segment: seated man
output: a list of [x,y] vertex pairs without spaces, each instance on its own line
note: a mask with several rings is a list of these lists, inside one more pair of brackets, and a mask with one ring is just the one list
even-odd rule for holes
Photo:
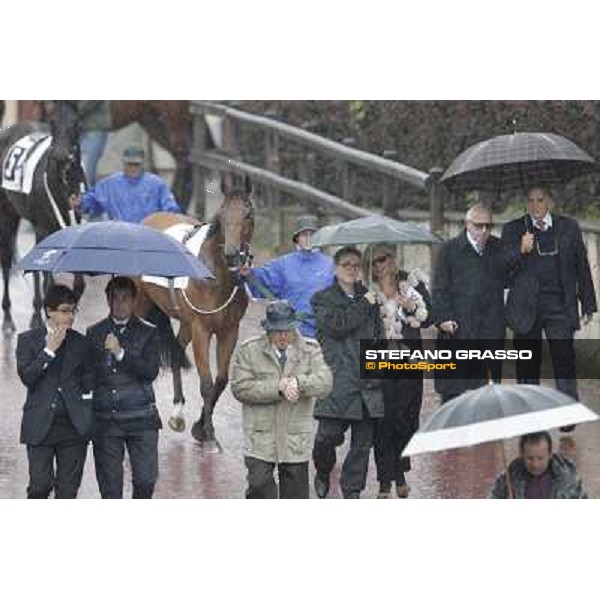
[[[266,332],[263,336],[252,338],[241,345],[234,360],[231,385],[233,394],[243,405],[242,420],[245,440],[244,451],[248,482],[246,497],[250,499],[270,498],[301,499],[309,497],[308,463],[311,453],[314,423],[313,414],[315,400],[322,398],[331,391],[332,376],[325,362],[318,343],[298,335],[294,310],[287,302],[275,301],[268,305],[263,323]],[[279,490],[272,473],[276,464],[278,469]]]
[[123,171],[115,173],[101,180],[80,198],[72,198],[73,206],[79,206],[81,212],[91,215],[107,214],[111,220],[115,220],[140,223],[148,216],[153,213],[163,211],[180,213],[181,209],[175,200],[166,182],[157,175],[143,171],[144,153],[143,149],[136,147],[127,147],[123,153]]
[[[514,498],[519,499],[586,499],[587,495],[577,474],[575,464],[568,459],[560,455],[552,453],[552,439],[546,431],[523,435],[520,440],[520,451],[521,457],[511,462],[508,469]],[[498,476],[490,495],[491,499],[505,499],[509,497],[507,487],[506,472]]]

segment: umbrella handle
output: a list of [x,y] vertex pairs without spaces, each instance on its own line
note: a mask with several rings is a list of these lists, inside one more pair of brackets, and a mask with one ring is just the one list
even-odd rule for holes
[[504,444],[503,442],[498,442],[500,443],[502,456],[505,468],[505,473],[507,488],[508,499],[514,499],[514,493],[509,471],[509,466],[507,462]]

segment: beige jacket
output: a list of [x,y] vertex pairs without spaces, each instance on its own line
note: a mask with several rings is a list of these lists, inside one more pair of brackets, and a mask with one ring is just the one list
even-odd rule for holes
[[[235,356],[231,379],[231,388],[235,398],[243,404],[242,420],[244,435],[244,455],[270,462],[287,462],[294,463],[308,461],[311,455],[314,424],[313,413],[315,401],[326,396],[332,389],[332,375],[324,360],[318,342],[304,338],[298,334],[288,348],[285,368],[282,374],[276,355],[266,335],[242,342]],[[300,397],[296,403],[289,402],[278,391],[278,385],[282,376],[296,376],[299,385]]]

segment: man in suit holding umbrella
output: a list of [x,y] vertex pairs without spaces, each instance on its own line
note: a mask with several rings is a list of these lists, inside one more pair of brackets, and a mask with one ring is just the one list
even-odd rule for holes
[[[541,361],[541,337],[543,329],[548,340],[557,389],[578,400],[573,333],[580,328],[579,304],[581,308],[581,322],[586,325],[597,310],[594,286],[580,227],[575,219],[552,213],[552,193],[547,187],[537,186],[530,188],[527,193],[528,215],[505,224],[502,233],[502,240],[508,255],[510,270],[507,312],[508,324],[514,332],[515,347],[534,349],[534,361],[517,363],[517,379],[519,383],[539,384]],[[574,427],[562,427],[561,431],[570,431]]]

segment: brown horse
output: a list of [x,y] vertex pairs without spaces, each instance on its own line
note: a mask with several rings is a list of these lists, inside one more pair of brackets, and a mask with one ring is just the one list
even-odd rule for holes
[[[175,289],[173,296],[170,290],[151,283],[140,282],[136,310],[140,316],[146,315],[154,305],[167,315],[181,321],[177,339],[183,349],[192,341],[194,359],[200,380],[200,391],[203,401],[203,407],[199,418],[192,427],[192,435],[208,449],[213,451],[217,446],[213,423],[213,414],[215,406],[228,381],[229,364],[238,338],[239,324],[247,308],[248,300],[244,287],[238,275],[239,269],[250,257],[250,244],[254,227],[254,208],[250,197],[252,184],[246,178],[245,189],[233,189],[222,186],[224,200],[218,212],[212,220],[205,240],[201,246],[198,256],[215,275],[215,280],[191,281],[184,291]],[[170,428],[181,432],[185,427],[183,412],[184,399],[181,376],[181,365],[173,363],[174,403],[174,412],[169,421]],[[144,224],[162,231],[177,223],[202,224],[191,217],[169,213],[156,213],[145,219]],[[209,360],[209,349],[213,334],[216,338],[217,375],[213,383]]]

